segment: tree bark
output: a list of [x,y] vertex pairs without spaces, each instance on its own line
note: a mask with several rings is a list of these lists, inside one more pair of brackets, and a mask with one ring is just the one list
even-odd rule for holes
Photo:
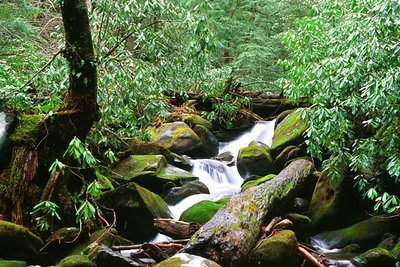
[[225,208],[218,211],[210,221],[197,231],[186,246],[184,250],[189,253],[200,255],[218,262],[223,266],[238,266],[244,263],[246,257],[257,241],[260,231],[261,226],[265,220],[271,219],[276,212],[283,208],[286,203],[295,197],[296,193],[305,185],[314,167],[311,161],[300,159],[291,163],[274,178],[258,186],[249,189],[231,198],[231,199]]

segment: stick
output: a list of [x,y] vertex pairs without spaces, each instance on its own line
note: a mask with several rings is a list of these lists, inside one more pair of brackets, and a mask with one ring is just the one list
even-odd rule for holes
[[[185,244],[190,240],[188,239],[182,239],[178,240],[174,240],[163,242],[150,243],[153,245],[164,247],[168,246],[176,246],[176,244]],[[138,249],[142,248],[143,244],[137,244],[133,245],[126,245],[116,246],[112,246],[112,250],[116,251],[134,249]]]
[[300,253],[312,263],[316,266],[319,267],[325,267],[324,265],[319,262],[316,258],[305,249],[301,246],[298,246],[298,249]]

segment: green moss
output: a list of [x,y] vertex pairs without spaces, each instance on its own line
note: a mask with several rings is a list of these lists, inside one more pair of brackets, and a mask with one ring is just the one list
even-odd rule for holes
[[251,180],[247,182],[245,182],[242,186],[242,191],[244,191],[252,187],[259,185],[276,177],[276,175],[274,174],[270,174],[268,175],[263,177],[255,180]]
[[0,260],[0,267],[26,267],[27,265],[28,264],[24,261],[18,261],[8,260],[10,261],[6,260]]
[[73,256],[69,256],[61,260],[59,264],[56,265],[56,267],[95,267],[96,265],[96,264],[90,261],[88,256],[82,255],[71,255]]
[[299,112],[292,112],[277,126],[273,137],[273,141],[271,146],[271,150],[275,151],[283,148],[289,145],[295,145],[301,142],[302,135],[308,127],[307,123],[301,118]]
[[13,143],[22,144],[32,148],[36,147],[40,141],[42,137],[40,134],[42,129],[40,124],[44,117],[40,115],[22,115],[19,119],[18,125],[13,133],[11,134],[10,139]]
[[205,127],[210,130],[212,130],[212,126],[213,127],[211,122],[205,119],[198,115],[194,114],[189,114],[191,115],[188,115],[183,118],[183,122],[184,122],[190,126],[192,128],[193,128],[197,125],[201,125]]
[[133,183],[135,186],[138,193],[145,204],[148,210],[152,213],[154,217],[159,218],[172,218],[171,213],[166,202],[159,196],[148,190],[142,187],[137,184]]
[[181,216],[180,215],[180,220],[188,222],[193,222],[203,224],[210,220],[218,210],[225,206],[224,205],[215,203],[215,202],[207,200],[204,200],[192,206],[183,212]]

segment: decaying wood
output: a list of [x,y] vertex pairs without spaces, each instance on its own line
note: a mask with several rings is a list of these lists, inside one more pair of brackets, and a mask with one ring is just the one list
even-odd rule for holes
[[261,225],[276,212],[293,198],[306,183],[313,169],[313,163],[302,158],[291,163],[274,178],[258,186],[249,189],[231,198],[227,205],[216,213],[213,218],[209,221],[196,232],[186,246],[184,250],[186,252],[206,257],[218,262],[224,266],[237,266],[244,262],[250,251],[257,242],[260,231]]
[[190,223],[176,220],[167,218],[157,218],[155,219],[154,220],[154,227],[162,234],[169,236],[173,238],[190,238],[201,226],[201,224],[194,223]]
[[298,246],[298,249],[301,254],[312,263],[316,266],[319,267],[324,267],[324,265],[317,260],[319,259],[317,259],[310,253],[304,248],[302,246]]
[[41,202],[48,200],[51,200],[55,186],[56,186],[57,180],[59,176],[60,172],[56,171],[50,175],[50,177],[42,193],[42,195],[40,201]]
[[270,235],[272,232],[276,224],[280,222],[283,219],[280,217],[274,217],[266,227],[262,227],[262,230],[261,228],[262,233],[260,239],[262,239]]
[[[182,239],[178,240],[173,240],[164,242],[160,242],[150,243],[153,245],[164,247],[170,246],[171,247],[181,247],[189,241],[189,239]],[[143,245],[144,244],[136,244],[132,245],[128,245],[114,246],[113,245],[112,250],[117,251],[133,249],[141,249]]]

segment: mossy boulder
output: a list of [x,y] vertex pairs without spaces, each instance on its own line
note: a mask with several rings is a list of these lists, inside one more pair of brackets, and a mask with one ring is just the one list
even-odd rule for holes
[[213,261],[199,256],[185,253],[179,253],[155,265],[154,267],[221,267],[220,265]]
[[186,123],[182,122],[174,122],[172,123],[168,123],[162,124],[160,128],[157,129],[153,138],[152,141],[154,141],[173,152],[179,154],[184,154],[189,152],[201,146],[201,140],[197,135]]
[[307,130],[308,126],[306,122],[302,119],[299,112],[293,111],[282,120],[276,127],[272,141],[271,150],[273,155],[278,155],[286,147],[292,145],[297,145],[301,144],[304,140],[303,135],[306,130]]
[[379,217],[371,217],[371,218],[357,223],[351,226],[337,230],[331,231],[327,231],[320,233],[313,237],[313,238],[317,240],[321,240],[323,244],[325,244],[326,248],[332,249],[333,248],[342,248],[350,244],[357,244],[364,248],[370,248],[377,245],[382,238],[385,234],[392,231],[395,223],[393,219],[389,218]]
[[276,115],[275,122],[275,129],[277,125],[281,122],[290,114],[295,110],[291,109],[290,110],[286,110],[281,112],[277,117]]
[[211,158],[218,161],[224,163],[229,166],[233,164],[235,162],[235,158],[232,154],[231,152],[227,151]]
[[242,191],[244,191],[250,188],[261,184],[272,179],[277,176],[274,174],[270,174],[263,177],[255,179],[247,180],[246,179],[242,185]]
[[24,261],[7,260],[0,260],[0,267],[26,267],[28,266],[26,262]]
[[395,257],[390,254],[390,252],[383,248],[373,248],[354,258],[354,262],[359,266],[366,267],[382,267],[395,266],[396,261]]
[[169,188],[182,185],[190,181],[199,179],[191,173],[182,169],[173,166],[167,163],[165,157],[161,155],[133,155],[123,160],[112,170],[114,174],[113,178],[121,183],[134,182],[160,195],[165,194]]
[[312,227],[310,218],[304,215],[295,213],[288,213],[283,216],[283,218],[290,220],[293,224],[292,229],[295,233],[297,238],[300,240],[305,241],[309,236],[311,232]]
[[264,239],[259,242],[250,254],[249,266],[255,266],[274,267],[279,266],[292,267],[296,267],[301,265],[301,258],[297,252],[298,250],[296,237],[293,231],[289,230],[278,231],[275,235]]
[[179,220],[183,221],[203,224],[210,220],[215,214],[219,209],[223,208],[228,200],[229,199],[225,198],[215,202],[208,200],[204,200],[197,203],[192,206],[184,211],[181,215]]
[[219,151],[219,142],[218,140],[210,130],[204,126],[200,125],[196,125],[193,130],[198,135],[201,140],[201,150],[202,158],[207,157],[207,158],[212,157],[217,155]]
[[139,263],[138,262],[133,260],[126,256],[122,255],[120,251],[114,251],[110,248],[106,246],[102,245],[96,248],[97,251],[95,259],[97,267],[108,267],[112,266],[117,267],[133,267],[131,266],[143,267],[143,264]]
[[251,142],[248,146],[240,149],[237,160],[237,167],[239,174],[243,177],[247,177],[253,175],[266,176],[264,175],[270,174],[274,172],[274,165],[273,160],[270,154],[269,147],[261,142]]
[[395,260],[400,260],[400,239],[398,239],[395,245],[392,249],[391,251],[392,255],[397,259]]
[[153,218],[172,218],[171,213],[166,203],[161,197],[133,182],[118,187],[114,190],[105,193],[100,197],[99,202],[104,207],[115,210],[117,217],[116,219],[118,232],[123,236],[136,242],[143,242],[148,240],[156,234],[156,231],[153,226]]
[[187,183],[180,187],[173,187],[164,198],[165,201],[170,205],[174,205],[176,204],[185,198],[192,195],[199,194],[210,194],[210,192],[208,188],[205,184],[200,181],[191,181]]
[[286,163],[290,161],[291,160],[301,157],[306,156],[306,155],[305,151],[297,147],[297,146],[292,145],[283,149],[283,150],[275,159],[275,164],[276,168],[281,169],[285,167]]
[[194,128],[199,125],[204,127],[211,131],[213,128],[213,126],[211,122],[204,118],[198,115],[194,114],[190,114],[183,117],[183,122],[190,126],[192,128]]
[[340,167],[336,174],[335,178],[333,178],[331,172],[332,172],[334,161],[324,169],[315,186],[310,203],[309,212],[309,216],[311,219],[313,224],[316,228],[329,229],[341,227],[347,223],[343,218],[349,218],[352,213],[357,209],[360,198],[358,192],[355,191],[353,184],[353,179],[346,179],[346,169],[344,166]]
[[89,257],[85,255],[71,255],[73,256],[69,256],[61,260],[60,263],[57,264],[56,267],[96,267],[96,264],[90,261]]
[[43,241],[37,236],[24,227],[10,222],[4,221],[0,221],[0,258],[8,260],[20,260],[35,261],[37,258],[43,245]]

